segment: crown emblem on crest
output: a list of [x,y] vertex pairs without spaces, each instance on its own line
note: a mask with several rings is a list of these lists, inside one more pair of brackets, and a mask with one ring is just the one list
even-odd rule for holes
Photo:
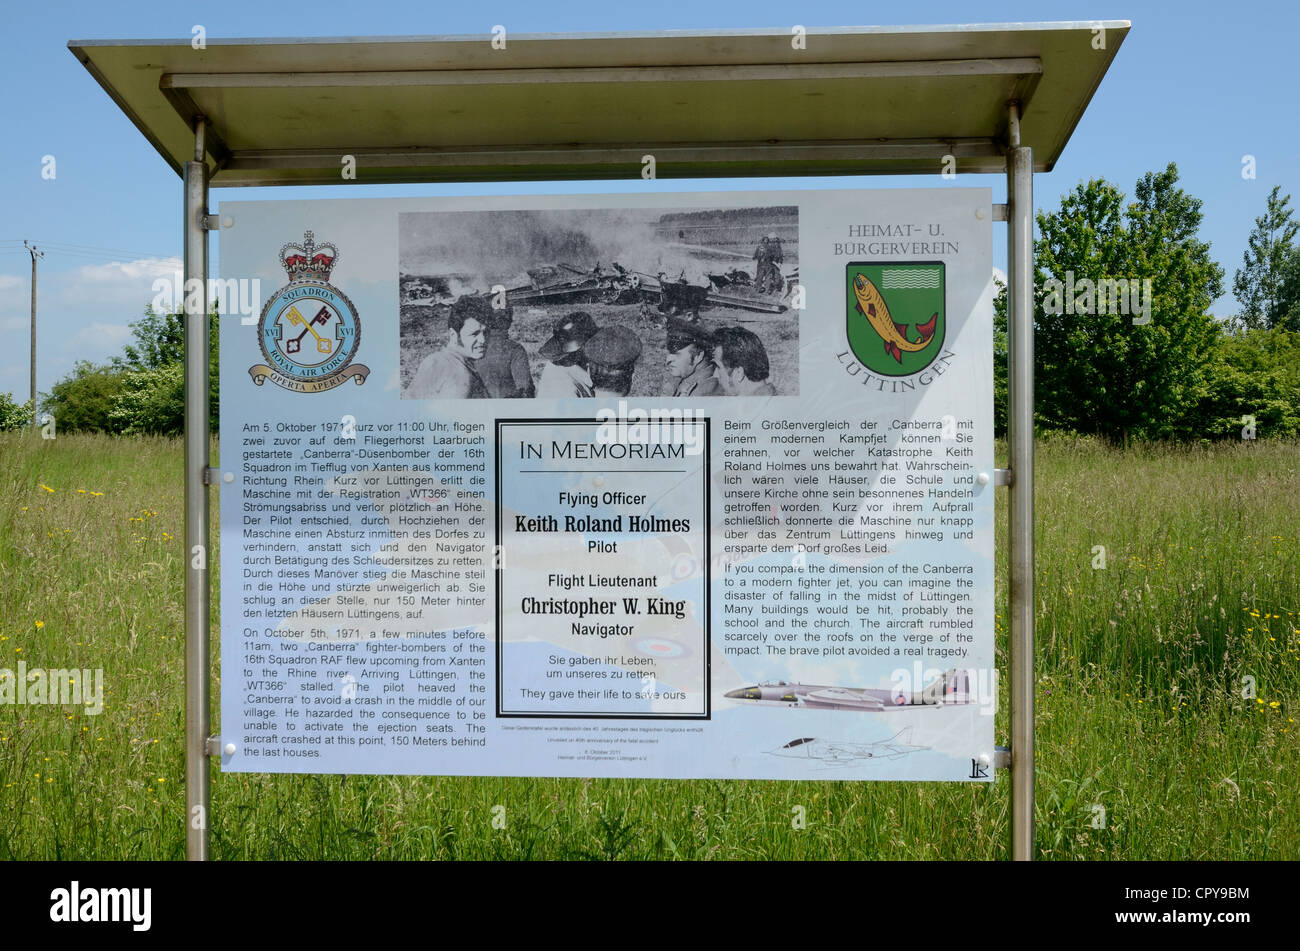
[[280,250],[279,255],[283,266],[287,272],[291,282],[306,279],[315,279],[328,282],[332,269],[339,257],[338,249],[331,243],[316,244],[314,240],[314,232],[307,230],[301,245],[294,243],[286,243]]

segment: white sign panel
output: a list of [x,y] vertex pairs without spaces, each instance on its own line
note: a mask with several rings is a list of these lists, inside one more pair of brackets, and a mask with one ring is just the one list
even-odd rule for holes
[[991,193],[986,189],[708,193],[222,203],[236,225],[220,235],[223,288],[254,288],[261,315],[224,317],[221,332],[221,464],[235,479],[221,486],[222,734],[227,771],[713,778],[990,780],[994,696]]

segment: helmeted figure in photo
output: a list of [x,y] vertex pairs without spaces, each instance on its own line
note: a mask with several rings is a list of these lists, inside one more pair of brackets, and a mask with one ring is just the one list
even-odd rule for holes
[[779,265],[783,262],[783,250],[779,237],[773,232],[761,238],[753,256],[756,261],[755,285],[758,291],[765,294],[775,292],[781,282]]
[[635,332],[623,327],[614,326],[602,329],[585,342],[583,349],[596,397],[626,397],[631,391],[634,372],[643,347],[642,342]]
[[582,347],[599,329],[590,314],[578,311],[557,319],[551,336],[538,351],[540,356],[548,361],[543,368],[536,389],[537,398],[580,398],[594,396],[591,376],[588,372],[586,356]]
[[407,398],[456,399],[487,398],[489,394],[477,370],[478,363],[486,354],[492,316],[491,307],[487,299],[476,295],[465,295],[455,301],[449,309],[447,346],[425,357],[406,391]]
[[776,391],[768,379],[770,371],[768,355],[762,342],[754,333],[741,326],[719,328],[713,334],[714,348],[713,357],[716,368],[716,375],[726,395],[731,396],[767,396],[776,395]]
[[510,338],[509,333],[513,320],[513,308],[507,304],[504,308],[490,308],[488,315],[490,331],[485,356],[477,363],[477,370],[491,398],[533,398],[535,391],[527,353],[521,344]]
[[713,361],[714,342],[711,334],[698,324],[670,317],[667,322],[666,349],[667,376],[663,395],[675,397],[698,397],[723,395],[722,386],[716,376],[716,367]]
[[755,285],[760,293],[766,293],[766,284],[771,255],[771,248],[768,236],[763,236],[752,257],[756,260]]
[[775,293],[781,290],[783,282],[781,275],[780,266],[783,262],[783,248],[780,238],[774,233],[770,233],[767,237],[769,250],[768,269],[768,280],[765,293]]

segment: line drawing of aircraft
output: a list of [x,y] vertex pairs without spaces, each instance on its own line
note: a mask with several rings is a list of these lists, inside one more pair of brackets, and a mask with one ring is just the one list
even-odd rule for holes
[[728,691],[725,698],[741,701],[741,705],[780,706],[803,709],[873,712],[884,712],[915,707],[930,707],[973,703],[970,688],[970,671],[949,668],[919,692],[909,692],[901,689],[855,688],[827,685],[803,684],[784,681],[765,682]]
[[818,761],[826,768],[857,765],[868,759],[895,759],[932,748],[910,744],[913,729],[909,727],[900,731],[888,740],[871,743],[857,743],[808,737],[797,738],[774,750],[768,751],[770,755],[796,759]]

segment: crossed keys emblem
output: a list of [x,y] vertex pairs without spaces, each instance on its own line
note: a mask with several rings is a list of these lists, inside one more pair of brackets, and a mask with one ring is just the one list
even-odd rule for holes
[[303,330],[298,336],[285,340],[284,349],[285,354],[295,354],[301,351],[301,341],[306,334],[310,333],[316,338],[316,350],[323,354],[331,354],[333,347],[333,341],[323,337],[315,330],[315,325],[326,326],[329,322],[332,313],[325,306],[308,322],[300,313],[295,306],[291,306],[286,313],[287,321],[294,326],[302,326]]

